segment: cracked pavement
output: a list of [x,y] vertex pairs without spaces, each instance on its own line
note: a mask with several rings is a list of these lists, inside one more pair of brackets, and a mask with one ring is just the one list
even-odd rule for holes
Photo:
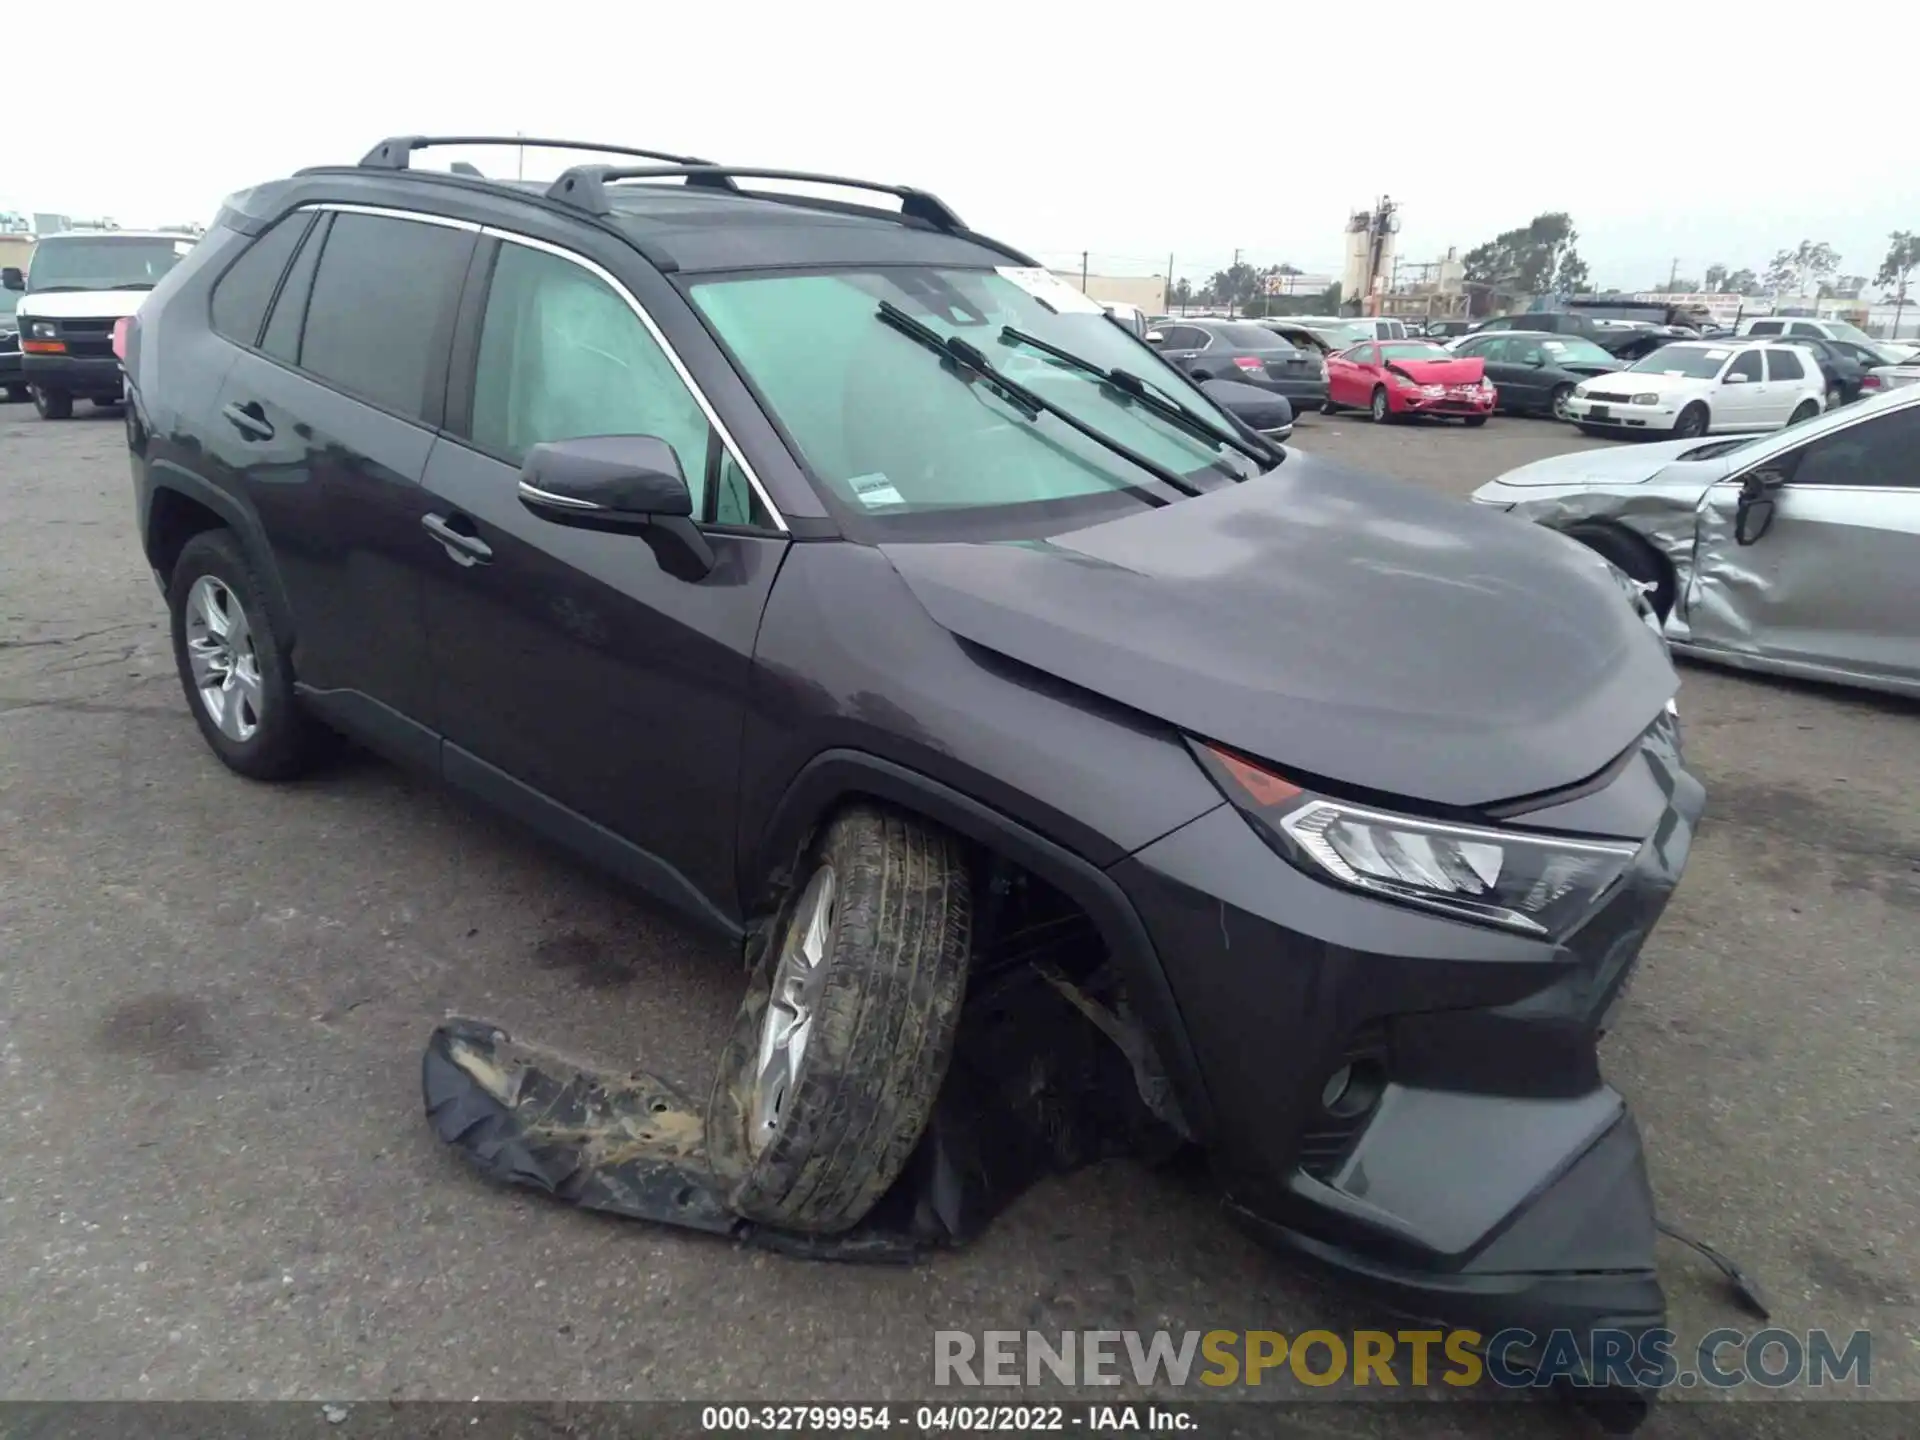
[[[1039,1187],[971,1250],[901,1270],[810,1264],[579,1213],[484,1186],[430,1139],[419,1109],[418,1057],[431,1025],[454,1009],[611,1063],[635,1063],[701,1087],[738,995],[730,958],[654,909],[420,780],[363,757],[293,787],[259,787],[225,773],[198,738],[173,669],[162,602],[138,552],[121,425],[110,413],[53,425],[6,405],[0,420],[0,1398],[927,1399],[935,1328],[1354,1328],[1386,1317],[1240,1236],[1193,1179],[1114,1164]],[[1920,810],[1920,706],[1689,668],[1681,697],[1690,754],[1710,788],[1710,811],[1689,874],[1652,945],[1605,1059],[1638,1110],[1666,1217],[1729,1253],[1763,1280],[1784,1327],[1872,1328],[1876,1394],[1920,1400]],[[1460,495],[1505,467],[1587,443],[1554,425],[1502,418],[1477,434],[1307,416],[1295,443]],[[1662,1246],[1663,1271],[1682,1336],[1744,1321],[1712,1271],[1678,1247]],[[1786,1435],[1800,1406],[1663,1404],[1644,1434]],[[1315,1408],[1314,1435],[1427,1435],[1442,1426],[1430,1412],[1351,1404]],[[1443,1428],[1462,1435],[1578,1433],[1557,1406],[1463,1407]],[[1258,1398],[1324,1399],[1288,1384]],[[1851,1404],[1849,1423],[1892,1409]]]

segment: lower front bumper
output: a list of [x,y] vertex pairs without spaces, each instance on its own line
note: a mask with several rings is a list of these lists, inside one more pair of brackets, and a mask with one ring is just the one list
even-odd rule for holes
[[28,353],[23,356],[23,381],[44,391],[88,398],[120,399],[124,392],[124,374],[117,359]]
[[[1589,402],[1570,398],[1566,408],[1566,418],[1574,424],[1626,433],[1651,431],[1662,432],[1672,431],[1676,423],[1678,408],[1671,406],[1637,406],[1614,404],[1598,407]],[[1604,415],[1595,415],[1595,408],[1606,410]]]

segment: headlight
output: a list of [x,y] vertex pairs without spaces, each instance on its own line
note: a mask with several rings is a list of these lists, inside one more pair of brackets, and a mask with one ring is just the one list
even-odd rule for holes
[[1583,920],[1630,866],[1640,846],[1631,842],[1585,840],[1424,819],[1312,795],[1277,773],[1211,744],[1196,742],[1193,748],[1224,793],[1287,860],[1315,877],[1392,901],[1538,937],[1559,938]]
[[37,339],[53,339],[58,338],[59,331],[55,323],[48,321],[31,321],[30,326],[29,337]]
[[1585,398],[1589,392],[1589,386],[1585,383],[1581,383],[1576,385],[1572,393],[1575,397]]
[[1631,395],[1631,403],[1637,405],[1654,405],[1659,403],[1660,397],[1658,393],[1652,392],[1647,392]]

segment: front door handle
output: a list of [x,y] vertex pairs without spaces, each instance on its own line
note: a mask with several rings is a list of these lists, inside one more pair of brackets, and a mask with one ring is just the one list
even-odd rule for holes
[[237,430],[251,439],[266,440],[273,438],[276,430],[266,418],[263,407],[256,401],[230,403],[223,408],[222,414]]
[[443,545],[450,557],[460,564],[468,566],[489,561],[493,557],[491,547],[478,537],[455,528],[446,517],[430,513],[422,518],[422,527]]

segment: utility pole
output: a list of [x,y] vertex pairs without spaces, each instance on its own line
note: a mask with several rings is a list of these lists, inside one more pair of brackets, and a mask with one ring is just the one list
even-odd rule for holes
[[1172,308],[1175,287],[1174,268],[1174,254],[1170,251],[1166,276],[1166,290],[1164,308],[1170,312]]
[[1671,266],[1668,287],[1668,294],[1674,293],[1677,281],[1678,266],[1680,262],[1679,257],[1675,257]]
[[[524,180],[524,145],[517,146],[516,180]],[[524,131],[516,131],[517,138],[524,139]]]
[[1088,282],[1088,252],[1083,250],[1082,255],[1082,287],[1083,295],[1087,292]]
[[[1236,246],[1233,256],[1232,264],[1228,273],[1230,282],[1235,279],[1235,274],[1240,266],[1241,248]],[[1235,299],[1233,289],[1229,288],[1227,299],[1228,318],[1234,318]]]

